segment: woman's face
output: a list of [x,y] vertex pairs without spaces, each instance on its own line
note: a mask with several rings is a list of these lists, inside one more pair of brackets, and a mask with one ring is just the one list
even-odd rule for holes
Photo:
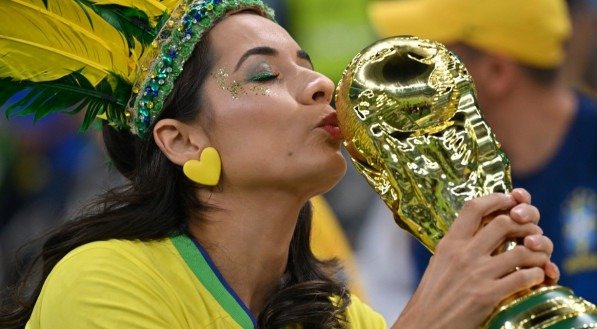
[[315,194],[327,191],[341,178],[346,169],[346,163],[340,152],[341,140],[334,109],[329,105],[335,85],[326,77],[314,71],[308,56],[282,27],[267,19],[250,13],[239,13],[228,17],[216,25],[210,33],[212,51],[215,56],[213,69],[204,86],[205,111],[209,113],[209,123],[205,124],[210,143],[220,152],[222,160],[222,183],[237,187],[259,188],[263,187]]

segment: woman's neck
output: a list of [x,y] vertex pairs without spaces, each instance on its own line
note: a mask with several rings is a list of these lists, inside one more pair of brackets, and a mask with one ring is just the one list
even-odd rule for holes
[[283,193],[261,192],[247,193],[214,193],[206,197],[202,195],[202,200],[209,200],[210,205],[217,209],[202,214],[202,218],[188,221],[190,233],[200,242],[228,283],[255,316],[263,309],[267,297],[278,285],[287,265],[289,248],[300,209],[304,205],[304,201]]

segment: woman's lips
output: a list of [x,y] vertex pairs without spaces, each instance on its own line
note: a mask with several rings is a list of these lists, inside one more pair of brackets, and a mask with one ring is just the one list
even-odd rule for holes
[[335,139],[337,140],[341,140],[342,139],[342,135],[339,127],[337,126],[330,125],[326,125],[322,127],[327,132]]
[[338,125],[337,117],[336,112],[332,112],[322,119],[322,120],[318,126],[319,127],[323,129],[333,138],[337,140],[341,140],[343,139],[342,134]]

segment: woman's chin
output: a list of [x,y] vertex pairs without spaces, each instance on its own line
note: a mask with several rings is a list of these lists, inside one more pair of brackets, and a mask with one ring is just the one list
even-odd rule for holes
[[319,174],[315,175],[317,184],[321,186],[321,190],[322,190],[319,194],[327,192],[337,185],[339,181],[343,178],[347,170],[347,165],[345,160],[340,154],[340,160],[336,161],[325,167],[325,170],[320,170]]

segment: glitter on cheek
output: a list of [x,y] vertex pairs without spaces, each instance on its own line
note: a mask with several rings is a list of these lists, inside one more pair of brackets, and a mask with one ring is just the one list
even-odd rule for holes
[[216,73],[212,74],[221,88],[230,92],[233,99],[238,99],[239,95],[245,94],[246,95],[247,93],[243,85],[235,80],[229,83],[229,76],[228,72],[224,69],[219,69]]
[[270,96],[271,94],[271,90],[262,86],[254,86],[250,88],[250,91],[255,93],[257,95],[266,96]]
[[216,80],[219,86],[224,90],[226,90],[226,83],[229,77],[229,75],[225,69],[219,69],[216,73],[212,73],[212,75]]
[[[216,79],[217,83],[222,89],[227,91],[231,94],[233,99],[238,99],[242,95],[248,95],[247,88],[245,88],[245,84],[234,80],[230,82],[230,76],[226,69],[221,68],[211,75]],[[263,86],[252,86],[248,88],[249,92],[253,93],[258,96],[271,96],[272,92],[270,89]]]
[[239,95],[244,94],[246,95],[247,93],[244,88],[244,86],[240,83],[236,81],[233,81],[228,89],[229,91],[232,95],[233,99],[237,99]]

